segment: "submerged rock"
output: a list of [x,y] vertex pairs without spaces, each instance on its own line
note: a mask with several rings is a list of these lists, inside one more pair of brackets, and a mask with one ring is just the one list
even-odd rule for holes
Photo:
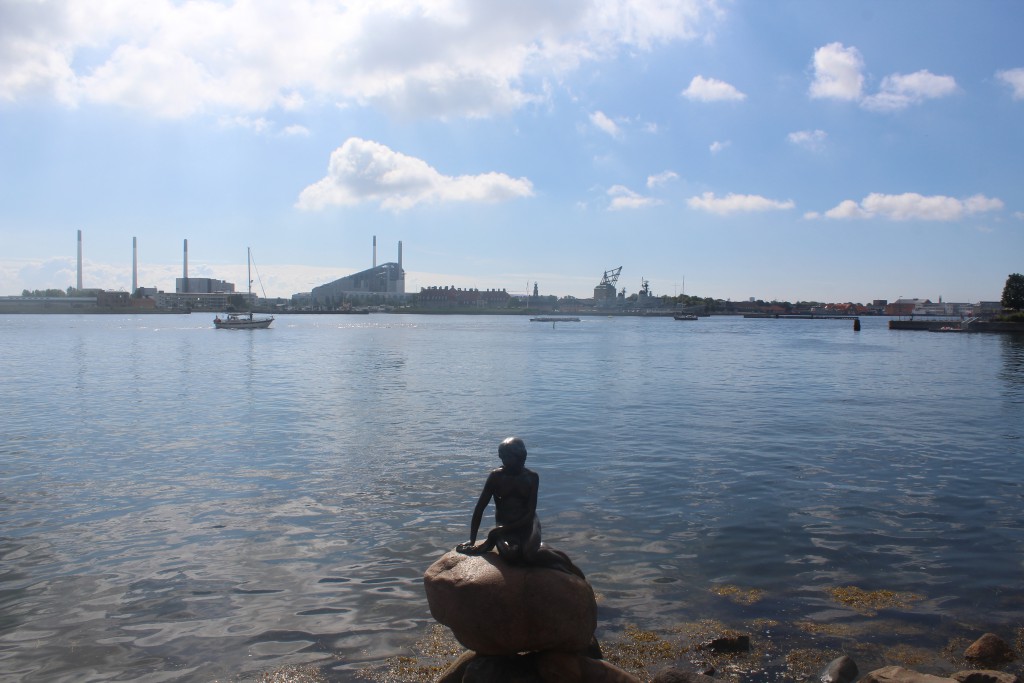
[[851,683],[856,680],[859,672],[858,668],[854,660],[845,655],[832,661],[820,674],[818,680],[822,683]]
[[952,678],[960,683],[1020,683],[1020,678],[1016,675],[1004,672],[989,670],[970,670],[958,672],[952,675]]
[[749,635],[726,635],[701,644],[698,649],[706,650],[717,653],[741,653],[750,651],[750,639]]
[[860,683],[950,683],[952,679],[918,672],[898,666],[888,666],[870,672],[860,679]]
[[672,667],[660,671],[652,678],[651,683],[715,683],[715,679],[708,675],[700,673],[685,671]]
[[996,664],[1010,661],[1015,658],[1015,653],[1007,643],[993,633],[985,633],[964,651],[964,657],[968,659],[986,663]]

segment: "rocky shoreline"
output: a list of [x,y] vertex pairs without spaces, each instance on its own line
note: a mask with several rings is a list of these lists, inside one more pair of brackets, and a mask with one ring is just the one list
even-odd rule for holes
[[[866,591],[850,586],[831,589],[830,598],[865,618],[849,623],[801,621],[790,623],[764,617],[731,624],[709,619],[677,625],[659,633],[628,625],[621,631],[600,631],[596,597],[587,580],[549,569],[508,566],[493,554],[473,558],[449,552],[428,569],[423,580],[432,614],[438,622],[416,647],[413,656],[394,658],[384,669],[363,670],[362,677],[376,682],[471,683],[481,682],[564,683],[598,681],[610,683],[692,683],[784,681],[820,681],[826,683],[1020,683],[1024,669],[1018,655],[1024,651],[1024,626],[1009,627],[1012,633],[993,634],[959,623],[943,637],[933,624],[890,620],[893,614],[904,614],[921,597],[889,591]],[[710,591],[746,609],[761,599],[759,591],[719,585]]]

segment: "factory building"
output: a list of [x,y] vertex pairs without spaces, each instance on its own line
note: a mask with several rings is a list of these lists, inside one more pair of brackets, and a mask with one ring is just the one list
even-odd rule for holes
[[235,293],[235,284],[224,281],[211,278],[203,278],[191,277],[189,278],[176,278],[176,293],[181,294],[201,294],[224,293]]
[[314,288],[311,293],[311,304],[318,307],[333,308],[348,300],[357,299],[364,299],[377,296],[385,298],[405,298],[405,273],[402,266],[402,242],[398,242],[398,261],[385,263],[380,265],[376,265],[376,236],[373,240],[373,267]]

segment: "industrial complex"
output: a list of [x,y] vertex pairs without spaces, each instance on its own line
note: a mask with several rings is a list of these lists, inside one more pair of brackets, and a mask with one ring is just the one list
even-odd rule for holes
[[605,271],[594,288],[592,300],[539,295],[537,282],[530,291],[514,295],[503,289],[481,289],[432,286],[421,287],[418,292],[407,292],[401,240],[397,244],[397,260],[377,264],[377,237],[372,238],[372,267],[312,288],[310,292],[293,294],[290,299],[267,299],[252,292],[248,282],[239,292],[234,283],[214,278],[189,276],[188,239],[183,240],[182,277],[176,278],[173,292],[138,285],[137,239],[133,237],[132,282],[131,292],[83,288],[83,231],[77,230],[77,287],[0,297],[0,311],[56,312],[74,310],[179,312],[204,311],[345,312],[363,311],[372,306],[379,310],[407,310],[443,312],[561,311],[568,313],[592,312],[613,315],[670,315],[681,312],[699,316],[713,313],[762,315],[781,318],[795,313],[859,315],[932,316],[987,315],[1000,309],[998,302],[967,304],[944,302],[934,303],[926,299],[875,300],[868,306],[857,304],[791,304],[787,302],[726,301],[688,296],[658,296],[651,293],[647,280],[642,279],[638,293],[629,295],[617,286],[623,266]]

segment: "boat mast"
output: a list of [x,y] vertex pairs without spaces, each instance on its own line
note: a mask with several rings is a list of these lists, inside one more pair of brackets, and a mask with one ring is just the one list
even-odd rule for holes
[[247,301],[249,305],[250,311],[252,311],[251,286],[251,247],[247,247],[247,271],[248,293]]

